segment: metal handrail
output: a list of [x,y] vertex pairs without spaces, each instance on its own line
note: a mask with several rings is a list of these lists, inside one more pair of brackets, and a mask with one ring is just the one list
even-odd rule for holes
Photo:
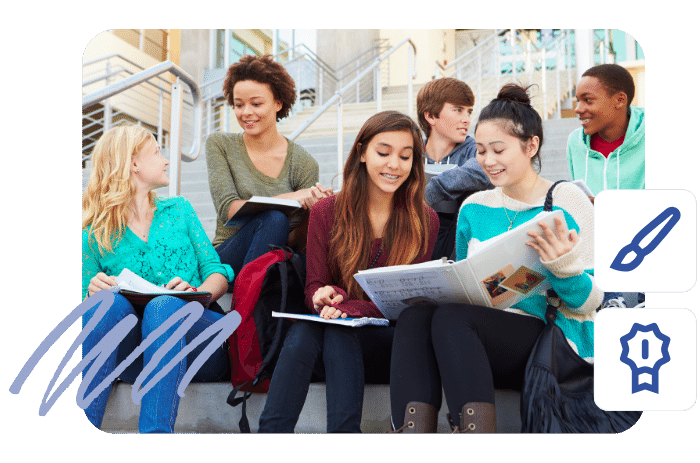
[[[377,49],[382,49],[383,47],[381,43],[377,43],[367,50],[361,53],[347,62],[346,64],[342,65],[335,70],[336,74],[340,73],[342,69],[355,65],[355,67],[351,67],[349,71],[345,74],[339,77],[338,76],[338,80],[343,80],[347,76],[355,73],[358,66],[362,66],[366,63],[372,61],[373,52]],[[386,39],[379,39],[379,42],[385,43],[389,40],[385,38]],[[370,58],[364,59],[365,55],[370,55]]]
[[[293,51],[297,48],[304,48],[307,50],[300,54],[301,56],[305,55],[311,57],[313,61],[318,63],[328,74],[332,75],[335,73],[331,66],[329,65],[315,54],[315,53],[304,44],[298,44],[293,47],[288,48],[273,56],[277,60],[279,60],[280,56],[286,53]],[[284,63],[287,64],[293,60],[291,60]]]
[[495,38],[507,30],[508,29],[499,29],[499,30],[485,39],[483,41],[456,58],[452,62],[445,65],[442,65],[439,60],[436,60],[436,70],[433,78],[437,80],[439,71],[438,68],[444,71],[466,59],[470,55],[477,53],[477,51],[488,43]]
[[195,80],[186,72],[169,60],[161,63],[150,68],[139,72],[118,82],[109,85],[90,94],[84,96],[82,102],[82,108],[85,109],[128,89],[154,78],[165,72],[169,72],[176,76],[190,88],[191,93],[193,100],[192,105],[194,109],[194,118],[193,141],[191,149],[189,153],[181,153],[182,159],[188,162],[194,161],[198,157],[202,142],[202,102],[201,91]]
[[362,72],[337,92],[331,98],[287,138],[294,140],[328,109],[334,103],[341,98],[341,95],[360,80],[371,71],[378,67],[381,62],[405,43],[407,42],[413,47],[414,53],[413,79],[417,78],[417,48],[411,39],[407,37],[394,47],[375,59],[373,63],[362,71]]

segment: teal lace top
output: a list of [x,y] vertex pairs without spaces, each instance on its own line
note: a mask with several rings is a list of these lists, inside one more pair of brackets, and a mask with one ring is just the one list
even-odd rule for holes
[[219,273],[225,276],[229,282],[233,280],[234,272],[230,266],[221,263],[219,257],[207,236],[191,204],[184,197],[156,198],[156,207],[147,242],[143,241],[127,227],[118,243],[113,246],[112,252],[106,252],[101,255],[96,242],[91,238],[90,227],[82,231],[82,291],[83,297],[87,296],[90,280],[100,271],[110,276],[117,276],[123,269],[127,268],[150,282],[159,285],[165,284],[177,276],[197,288],[210,274]]

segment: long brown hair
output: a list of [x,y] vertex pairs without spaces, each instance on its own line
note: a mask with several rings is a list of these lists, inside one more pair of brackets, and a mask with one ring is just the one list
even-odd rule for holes
[[329,243],[329,261],[333,279],[346,289],[350,299],[368,299],[353,277],[355,273],[368,267],[373,239],[373,234],[368,212],[369,196],[369,180],[366,165],[359,160],[373,137],[380,133],[394,131],[409,132],[413,139],[413,161],[409,176],[394,194],[392,211],[388,220],[382,250],[387,253],[386,266],[409,264],[427,252],[429,230],[428,217],[424,203],[425,178],[423,164],[423,146],[420,130],[410,117],[396,111],[383,111],[369,118],[359,132],[344,167],[342,189],[337,195],[334,209],[335,219]]

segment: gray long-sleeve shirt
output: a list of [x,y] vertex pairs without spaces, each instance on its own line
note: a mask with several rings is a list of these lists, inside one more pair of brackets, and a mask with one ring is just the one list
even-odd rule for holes
[[[492,190],[493,186],[484,172],[478,164],[476,157],[476,148],[475,141],[471,136],[467,136],[464,142],[458,145],[446,156],[441,160],[440,164],[456,164],[457,166],[432,178],[426,185],[425,198],[427,203],[432,207],[442,201],[452,201],[456,200],[468,191]],[[436,164],[433,160],[425,156],[426,164]]]

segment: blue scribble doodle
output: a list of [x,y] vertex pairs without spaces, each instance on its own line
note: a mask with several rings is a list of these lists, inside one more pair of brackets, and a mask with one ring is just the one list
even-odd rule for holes
[[232,311],[205,330],[194,339],[147,383],[141,387],[141,383],[156,367],[167,352],[194,324],[202,315],[204,308],[197,302],[190,302],[177,311],[155,330],[86,397],[84,395],[88,386],[100,368],[137,322],[136,315],[129,315],[122,320],[103,337],[94,348],[90,350],[49,397],[55,383],[75,351],[89,335],[111,306],[114,300],[114,294],[108,290],[101,290],[84,301],[57,325],[41,343],[25,364],[10,387],[10,393],[18,394],[27,378],[44,355],[66,331],[90,309],[99,303],[99,307],[66,353],[48,386],[39,408],[39,416],[46,415],[55,402],[86,366],[93,362],[82,381],[77,393],[77,404],[84,409],[107,387],[149,346],[177,322],[184,319],[181,325],[156,352],[151,360],[138,376],[132,389],[132,401],[138,404],[143,396],[148,391],[194,349],[215,334],[217,334],[191,364],[177,390],[179,396],[184,398],[184,390],[196,373],[211,355],[235,330],[242,320],[238,312]]
[[[631,243],[625,246],[620,250],[610,266],[612,269],[624,272],[628,272],[637,268],[641,263],[646,255],[650,254],[660,243],[667,235],[680,219],[681,213],[676,207],[668,207],[636,234]],[[639,243],[666,219],[670,219],[668,221],[647,246],[643,248],[640,247]],[[627,263],[623,263],[627,256],[633,253],[635,254],[634,259]]]
[[[645,326],[635,322],[628,334],[621,337],[622,353],[619,359],[632,369],[632,394],[645,390],[659,394],[659,368],[670,361],[669,347],[670,337],[662,333],[655,322]],[[640,382],[640,375],[650,376],[651,382]],[[645,335],[640,333],[651,333]]]

